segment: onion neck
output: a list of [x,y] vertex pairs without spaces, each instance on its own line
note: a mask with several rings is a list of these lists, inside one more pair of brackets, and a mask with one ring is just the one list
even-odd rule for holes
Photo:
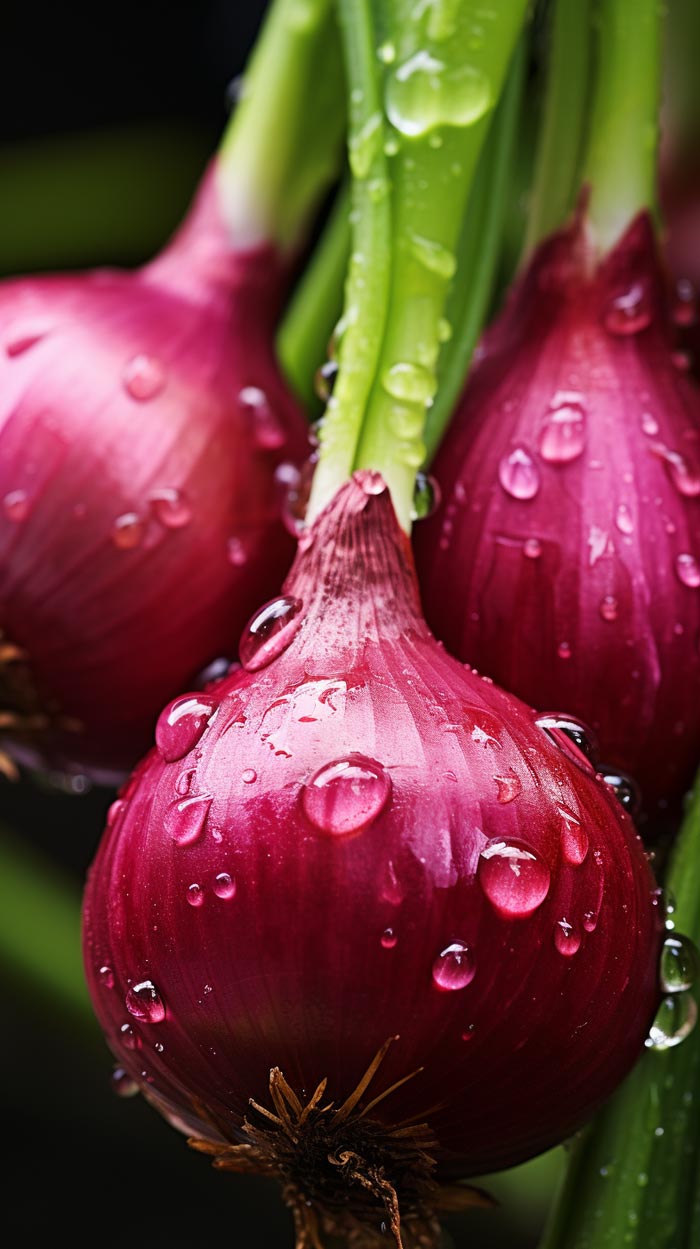
[[476,165],[525,14],[525,0],[496,0],[487,25],[477,0],[444,0],[439,4],[415,6],[415,1],[339,0],[350,102],[349,147],[353,194],[353,234],[338,352],[339,376],[321,428],[321,450],[307,515],[313,520],[354,468],[378,470],[387,482],[400,524],[409,532],[416,472],[425,458],[424,425],[438,386],[437,374],[445,302],[457,265],[455,253]]
[[598,61],[590,131],[584,165],[584,178],[590,186],[589,221],[599,255],[609,251],[621,236],[633,218],[643,210],[655,211],[655,197],[661,66],[661,11],[657,0],[601,0],[599,8],[599,34]]

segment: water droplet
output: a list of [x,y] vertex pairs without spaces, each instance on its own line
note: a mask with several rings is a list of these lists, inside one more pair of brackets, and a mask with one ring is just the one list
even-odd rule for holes
[[166,762],[173,762],[185,756],[201,738],[207,726],[212,720],[218,704],[215,699],[206,695],[197,693],[187,693],[176,698],[162,711],[156,724],[155,739],[159,753]]
[[144,526],[141,518],[136,512],[128,512],[117,517],[113,523],[112,530],[112,542],[119,550],[129,550],[137,548],[143,539]]
[[239,392],[238,399],[239,404],[250,422],[253,437],[258,446],[265,450],[275,450],[281,447],[285,441],[285,432],[270,404],[269,400],[264,391],[254,386],[249,386],[244,388]]
[[691,366],[691,356],[687,351],[681,350],[676,350],[671,352],[671,362],[676,369],[682,372],[688,372]]
[[36,320],[25,322],[11,330],[4,344],[5,352],[8,357],[13,358],[22,354],[38,343],[50,332],[51,326],[47,321]]
[[179,773],[175,783],[175,792],[182,797],[189,795],[196,773],[196,769],[192,768],[188,768]]
[[544,713],[536,715],[535,723],[558,748],[562,750],[580,766],[583,765],[588,771],[593,770],[592,765],[598,754],[598,745],[594,735],[589,727],[575,717],[560,713]]
[[301,600],[288,596],[281,596],[267,603],[254,614],[243,633],[239,647],[239,656],[242,666],[248,671],[255,671],[267,665],[279,656],[289,645],[298,631],[303,621]]
[[394,863],[390,859],[387,864],[382,882],[380,888],[380,895],[381,899],[391,905],[396,906],[400,905],[404,898],[404,892],[398,880]]
[[115,799],[109,806],[106,817],[106,826],[109,830],[114,827],[121,813],[126,807],[126,803],[121,799]]
[[308,819],[322,832],[339,836],[357,832],[364,828],[380,814],[388,799],[391,787],[391,779],[379,763],[360,754],[352,754],[322,766],[304,787],[302,793],[303,808]]
[[395,949],[397,942],[397,936],[392,928],[388,927],[383,931],[381,938],[381,944],[384,949]]
[[126,1008],[133,1017],[148,1024],[156,1024],[163,1021],[167,1015],[164,1003],[154,984],[149,978],[128,989],[125,1000]]
[[629,508],[626,504],[622,503],[617,508],[615,521],[618,531],[627,537],[632,534],[634,530],[634,525],[631,513]]
[[674,323],[680,327],[687,327],[693,325],[697,319],[696,295],[692,282],[687,279],[680,278],[676,284],[676,301],[673,308],[672,315]]
[[114,973],[110,965],[104,964],[98,968],[98,978],[103,987],[110,990],[114,987],[115,981]]
[[201,886],[197,883],[193,883],[188,886],[187,893],[187,902],[193,907],[198,908],[204,903],[204,892]]
[[150,506],[155,517],[166,529],[177,529],[186,526],[192,518],[192,509],[186,497],[182,491],[176,488],[165,488],[151,492],[149,498]]
[[527,558],[533,560],[538,559],[542,553],[542,546],[540,541],[536,538],[527,538],[523,545],[523,555]]
[[646,1047],[655,1051],[663,1051],[675,1047],[688,1037],[695,1027],[697,1020],[697,1005],[691,992],[674,992],[662,1000],[645,1043]]
[[121,1042],[126,1049],[133,1051],[141,1048],[141,1038],[130,1024],[126,1023],[120,1026],[119,1033]]
[[382,114],[378,111],[371,114],[364,122],[358,131],[352,134],[348,146],[348,156],[351,169],[355,177],[359,179],[365,179],[369,174],[375,159],[381,149],[383,137]]
[[430,403],[435,392],[436,382],[434,374],[422,366],[408,362],[398,362],[385,372],[382,378],[382,384],[385,390],[393,397],[411,404],[420,404],[423,408]]
[[455,941],[443,949],[434,961],[432,972],[433,981],[437,988],[446,991],[459,990],[467,987],[475,975],[476,967],[473,955],[468,945],[460,941]]
[[623,336],[638,334],[651,324],[652,314],[648,291],[640,281],[632,284],[628,290],[614,297],[605,313],[604,322],[606,329],[614,335]]
[[15,490],[7,493],[3,499],[3,511],[8,520],[17,524],[21,523],[27,519],[30,513],[31,507],[29,499],[25,491],[21,490]]
[[567,918],[564,917],[555,923],[554,934],[554,940],[557,950],[563,955],[569,957],[573,955],[579,950],[581,943],[581,937],[577,930]]
[[641,798],[638,786],[633,778],[627,774],[616,769],[609,769],[604,765],[600,765],[598,778],[611,789],[620,805],[631,814],[638,812],[641,804]]
[[243,771],[241,779],[246,784],[253,784],[257,779],[257,772],[252,768],[248,768]]
[[507,804],[511,802],[521,794],[522,790],[522,784],[519,777],[516,774],[512,773],[507,775],[495,775],[494,778],[497,788],[497,798],[500,803]]
[[563,804],[558,804],[557,809],[561,818],[561,842],[563,854],[566,860],[573,865],[577,866],[583,863],[587,856],[589,848],[589,838],[579,818],[567,807]]
[[123,375],[123,383],[128,394],[137,401],[147,401],[154,398],[163,391],[166,383],[166,372],[161,362],[154,357],[144,354],[138,354],[127,363]]
[[394,127],[401,133],[410,137],[421,136],[442,125],[461,126],[472,125],[487,112],[493,102],[489,80],[480,69],[464,61],[451,64],[433,57],[427,50],[420,50],[394,70],[389,79],[386,92],[386,112]]
[[618,603],[615,597],[611,595],[605,595],[601,601],[599,607],[600,614],[603,620],[607,622],[614,622],[618,617]]
[[572,654],[570,644],[566,641],[561,641],[557,647],[557,653],[559,658],[566,660],[570,659]]
[[314,390],[318,398],[322,401],[327,403],[331,397],[339,369],[338,361],[332,359],[325,362],[318,368],[314,376]]
[[163,829],[179,846],[186,846],[194,843],[201,836],[213,798],[209,795],[195,795],[173,803],[166,809],[163,819]]
[[519,842],[491,841],[481,853],[478,866],[478,879],[485,894],[496,909],[507,918],[521,918],[532,914],[546,898],[550,884],[550,870],[535,852]]
[[545,416],[539,436],[539,453],[545,461],[556,464],[567,463],[579,457],[584,450],[586,439],[584,401],[580,395],[566,392],[558,392],[552,399],[549,410]]
[[437,481],[433,477],[419,471],[416,476],[416,482],[414,490],[411,513],[411,519],[415,521],[429,517],[437,510],[440,502],[440,491]]
[[682,584],[690,588],[697,588],[700,584],[700,565],[695,557],[689,553],[681,553],[676,558],[675,564],[677,575]]
[[226,900],[230,900],[235,896],[236,890],[236,883],[234,878],[229,873],[223,872],[218,874],[215,878],[213,889],[217,897]]
[[663,460],[669,478],[676,489],[683,497],[694,498],[700,496],[700,472],[690,467],[686,459],[681,453],[669,449],[665,444],[656,442],[649,447],[649,451],[658,458]]
[[250,555],[245,540],[237,536],[232,536],[227,540],[226,549],[226,553],[228,561],[233,567],[242,567],[248,562]]
[[652,413],[646,411],[642,413],[640,420],[642,430],[648,437],[655,437],[659,432],[659,425]]
[[674,934],[666,937],[663,942],[660,963],[660,983],[662,991],[667,994],[681,992],[691,989],[697,981],[700,970],[698,949],[691,940],[680,934]]
[[522,447],[516,447],[501,459],[498,468],[499,481],[503,489],[514,498],[521,500],[527,500],[533,498],[539,490],[540,478],[537,467],[529,453]]
[[612,553],[612,545],[609,541],[608,532],[595,525],[591,525],[589,531],[587,542],[589,549],[589,567],[593,568],[602,556]]
[[447,280],[452,278],[456,270],[456,258],[454,254],[438,242],[415,234],[410,234],[408,244],[409,250],[417,261],[426,269]]
[[139,1089],[138,1085],[126,1071],[121,1067],[115,1067],[111,1076],[111,1086],[114,1093],[121,1098],[125,1099],[132,1097],[138,1093]]
[[396,55],[396,50],[394,44],[388,41],[381,45],[377,50],[377,56],[382,63],[388,65],[394,62]]

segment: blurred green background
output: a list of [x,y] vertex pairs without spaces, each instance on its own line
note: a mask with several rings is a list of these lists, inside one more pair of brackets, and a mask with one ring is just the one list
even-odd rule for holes
[[[120,1100],[111,1089],[112,1062],[94,1022],[82,981],[78,931],[80,891],[114,793],[89,787],[82,778],[39,780],[26,774],[14,785],[0,776],[0,991],[4,1008],[0,1032],[1,1108],[7,1147],[3,1225],[9,1243],[33,1244],[65,1235],[73,1246],[190,1246],[205,1239],[253,1249],[285,1249],[293,1243],[291,1223],[274,1187],[267,1182],[219,1175],[139,1098]],[[265,6],[262,0],[193,0],[189,3],[122,3],[119,7],[10,4],[3,12],[3,72],[0,78],[0,276],[97,265],[136,265],[153,255],[177,225],[225,123],[232,94],[228,86],[242,68]],[[495,1211],[451,1219],[448,1230],[457,1249],[534,1249],[561,1166],[561,1150],[497,1180],[490,1187],[501,1203]]]

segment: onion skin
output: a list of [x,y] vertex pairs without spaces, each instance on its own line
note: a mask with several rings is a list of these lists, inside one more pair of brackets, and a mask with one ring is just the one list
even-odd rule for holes
[[543,244],[512,291],[502,314],[490,329],[433,467],[442,495],[441,508],[415,532],[416,561],[428,622],[450,650],[535,707],[564,707],[592,727],[607,765],[630,772],[641,785],[646,816],[657,818],[657,806],[676,806],[690,783],[700,751],[700,655],[697,644],[700,611],[700,400],[674,354],[666,277],[658,260],[650,218],[642,213],[597,269],[588,248],[584,218]]
[[[309,1096],[324,1076],[336,1106],[350,1095],[382,1044],[396,1036],[366,1100],[422,1067],[371,1113],[388,1127],[418,1115],[436,1135],[439,1176],[472,1175],[515,1164],[574,1133],[622,1078],[640,1052],[658,1001],[657,964],[662,925],[652,872],[630,819],[578,752],[560,749],[535,725],[531,709],[452,659],[430,634],[422,617],[409,544],[378,474],[355,473],[305,535],[282,593],[303,605],[277,636],[278,656],[256,670],[241,669],[204,689],[212,713],[207,727],[192,723],[191,751],[168,763],[160,753],[182,749],[167,708],[159,722],[159,742],[137,769],[114,808],[86,882],[83,926],[86,975],[95,1009],[113,1055],[171,1122],[200,1138],[240,1142],[250,1097],[267,1106],[270,1068],[279,1067],[292,1088]],[[165,1014],[157,1023],[139,1021],[126,1007],[128,993],[149,980]],[[173,809],[183,800],[204,799],[207,813],[192,838],[191,811]],[[516,873],[493,842],[527,847]],[[343,762],[364,772],[364,780],[342,784]],[[578,845],[570,863],[564,849],[572,818]],[[511,909],[499,912],[485,891],[490,873],[490,893]]]
[[292,561],[294,543],[281,522],[274,469],[281,460],[301,462],[308,452],[305,420],[279,372],[273,353],[273,333],[287,272],[275,250],[235,251],[219,218],[215,162],[208,170],[189,216],[170,245],[153,262],[134,272],[108,271],[11,279],[0,286],[0,564],[0,628],[27,661],[0,666],[0,710],[21,713],[1,718],[11,752],[36,766],[70,765],[106,779],[124,775],[148,746],[159,708],[225,648],[260,599],[272,593]]

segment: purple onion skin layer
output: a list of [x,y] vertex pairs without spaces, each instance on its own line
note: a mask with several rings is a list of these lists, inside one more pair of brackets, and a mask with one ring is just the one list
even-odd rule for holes
[[428,623],[454,654],[537,708],[564,708],[592,726],[606,764],[630,772],[640,784],[647,813],[678,800],[690,783],[700,750],[700,651],[700,399],[673,352],[673,325],[668,313],[666,276],[659,263],[650,219],[640,214],[608,258],[596,268],[588,251],[584,221],[544,242],[511,293],[504,310],[489,332],[433,467],[443,497],[438,513],[415,529],[415,552]]
[[[366,1100],[421,1066],[422,1070],[371,1112],[384,1124],[424,1117],[437,1137],[440,1175],[475,1174],[514,1164],[570,1136],[619,1082],[638,1056],[658,1001],[657,964],[662,925],[653,875],[632,821],[574,746],[556,745],[536,724],[531,709],[447,655],[422,618],[410,548],[379,475],[356,472],[306,534],[283,590],[277,631],[242,642],[245,667],[206,687],[207,707],[187,721],[168,708],[159,720],[158,739],[114,805],[85,887],[83,932],[86,973],[96,1013],[114,1056],[172,1123],[195,1136],[238,1141],[251,1098],[267,1106],[269,1070],[276,1065],[301,1097],[328,1076],[328,1097],[341,1105],[387,1038],[396,1037]],[[154,1023],[138,1017],[140,999],[155,1002]]]
[[148,746],[161,705],[223,651],[260,599],[275,591],[293,559],[294,541],[281,523],[274,471],[280,460],[301,462],[308,452],[305,422],[273,359],[273,330],[288,273],[273,248],[244,252],[233,249],[218,211],[214,166],[209,168],[187,220],[169,246],[152,262],[135,272],[109,270],[8,280],[0,288],[0,628],[25,659],[0,668],[0,711],[21,712],[21,718],[3,715],[1,726],[20,758],[124,775]]

